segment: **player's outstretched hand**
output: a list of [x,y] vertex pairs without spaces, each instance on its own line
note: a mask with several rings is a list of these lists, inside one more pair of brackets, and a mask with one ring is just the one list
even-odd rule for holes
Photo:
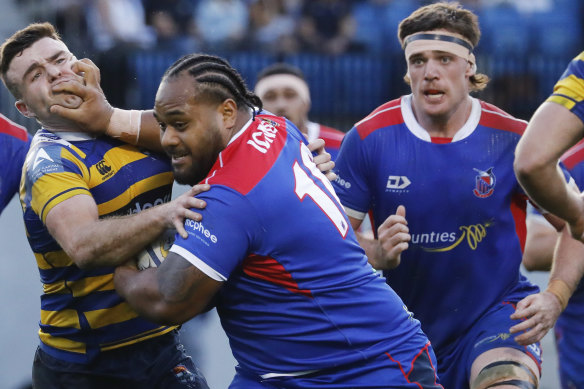
[[554,294],[544,291],[539,293],[530,295],[526,297],[517,304],[515,313],[511,315],[511,319],[518,320],[525,319],[520,323],[511,327],[510,332],[512,334],[522,333],[514,338],[517,343],[525,346],[540,341],[555,324],[562,310],[558,299]]
[[194,186],[172,201],[164,205],[165,209],[164,211],[168,221],[168,228],[175,228],[182,237],[186,239],[188,235],[184,227],[185,218],[186,219],[197,221],[202,220],[202,215],[192,210],[192,208],[202,209],[206,207],[206,202],[195,197],[198,194],[210,189],[210,184],[199,184]]
[[406,211],[405,206],[401,205],[397,207],[396,214],[390,216],[382,223],[378,229],[378,233],[379,249],[374,268],[381,270],[385,270],[395,268],[400,264],[402,252],[408,249],[411,238],[406,218]]
[[312,152],[317,152],[317,154],[314,158],[314,162],[319,170],[324,173],[329,181],[334,181],[337,176],[332,170],[336,164],[331,160],[331,156],[325,149],[325,141],[319,138],[311,142],[307,145],[308,149]]
[[81,98],[82,102],[80,106],[76,108],[68,108],[61,105],[54,105],[50,107],[51,112],[69,120],[73,122],[83,131],[96,135],[104,134],[108,126],[114,108],[109,104],[100,86],[100,72],[98,67],[89,59],[81,59],[73,65],[73,70],[78,74],[83,76],[84,84],[73,81],[65,81],[55,85],[52,89],[53,93],[68,93],[73,94]]

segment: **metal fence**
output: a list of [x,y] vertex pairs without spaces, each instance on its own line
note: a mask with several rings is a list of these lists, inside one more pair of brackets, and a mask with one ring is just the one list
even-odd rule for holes
[[[312,99],[311,119],[346,131],[356,122],[384,102],[410,92],[402,78],[405,73],[405,62],[402,55],[393,56],[367,55],[347,55],[335,57],[315,54],[302,54],[280,58],[260,52],[239,52],[223,54],[242,75],[250,88],[254,87],[257,73],[266,66],[277,61],[288,62],[302,69],[310,86]],[[491,77],[490,85],[477,96],[494,104],[514,115],[527,120],[538,106],[551,92],[554,84],[561,75],[572,56],[549,57],[544,55],[512,56],[479,55],[477,59],[479,71]],[[128,107],[144,109],[151,108],[160,79],[167,67],[179,57],[180,53],[147,51],[128,54],[128,65],[130,78]],[[33,120],[22,117],[14,107],[14,100],[3,86],[0,90],[0,111],[13,120],[26,126],[33,132],[39,125]]]

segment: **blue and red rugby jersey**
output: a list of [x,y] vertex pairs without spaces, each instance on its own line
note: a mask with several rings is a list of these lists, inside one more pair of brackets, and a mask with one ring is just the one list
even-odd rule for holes
[[527,123],[514,118],[492,105],[473,98],[470,118],[450,143],[433,143],[428,133],[415,120],[411,107],[411,96],[404,96],[379,107],[346,134],[334,171],[339,175],[333,186],[349,216],[362,220],[371,209],[374,220],[374,230],[401,205],[405,206],[408,225],[412,239],[409,247],[401,256],[401,264],[395,269],[384,272],[388,283],[399,295],[421,323],[439,358],[441,348],[456,340],[490,308],[504,300],[519,299],[538,290],[519,272],[525,235],[525,219],[526,197],[515,177],[513,169],[514,149]]
[[303,372],[346,365],[404,347],[422,349],[428,340],[421,332],[419,324],[406,309],[400,299],[372,269],[329,182],[315,166],[301,134],[293,124],[283,118],[259,113],[235,136],[221,153],[205,181],[211,184],[211,190],[196,196],[208,202],[201,222],[186,221],[185,226],[189,234],[186,240],[177,235],[171,251],[178,253],[214,279],[225,282],[218,296],[217,308],[234,355],[242,369],[257,376],[275,375]]
[[0,114],[0,147],[2,151],[2,156],[0,159],[0,213],[5,208],[19,188],[22,172],[22,166],[29,148],[31,139],[27,132],[26,128],[17,124]]

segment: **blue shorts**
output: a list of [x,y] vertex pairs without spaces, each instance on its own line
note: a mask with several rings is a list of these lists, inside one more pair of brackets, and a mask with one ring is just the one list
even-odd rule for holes
[[559,366],[559,373],[562,389],[584,389],[584,329],[580,329],[582,322],[578,323],[569,323],[572,325],[565,325],[560,318],[557,323],[554,329],[558,354]]
[[363,388],[410,389],[443,389],[439,383],[436,373],[436,359],[429,341],[425,346],[407,351],[393,352],[388,352],[374,359],[332,369],[325,369],[309,374],[293,377],[277,377],[265,379],[246,373],[243,369],[238,368],[234,379],[229,388],[234,389],[264,389],[268,388],[289,389]]
[[68,362],[55,358],[48,354],[39,347],[36,352],[33,364],[33,388],[38,389],[54,389],[73,388],[96,389],[136,389],[141,388],[158,389],[209,389],[206,381],[189,356],[185,354],[184,349],[178,341],[178,337],[176,331],[128,346],[101,353],[89,364],[80,364]]
[[477,357],[488,350],[504,347],[520,350],[532,358],[540,370],[534,373],[541,375],[541,368],[542,354],[539,342],[528,346],[522,346],[515,342],[514,335],[509,334],[509,329],[521,320],[511,320],[510,315],[515,312],[516,302],[505,301],[493,307],[460,338],[445,349],[438,352],[438,375],[445,388],[468,389],[471,369],[472,364]]

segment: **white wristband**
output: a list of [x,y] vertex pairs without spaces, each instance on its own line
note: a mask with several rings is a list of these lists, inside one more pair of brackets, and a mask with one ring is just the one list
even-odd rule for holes
[[125,110],[114,108],[108,127],[106,131],[106,135],[134,145],[138,143],[140,131],[142,111],[136,110]]

